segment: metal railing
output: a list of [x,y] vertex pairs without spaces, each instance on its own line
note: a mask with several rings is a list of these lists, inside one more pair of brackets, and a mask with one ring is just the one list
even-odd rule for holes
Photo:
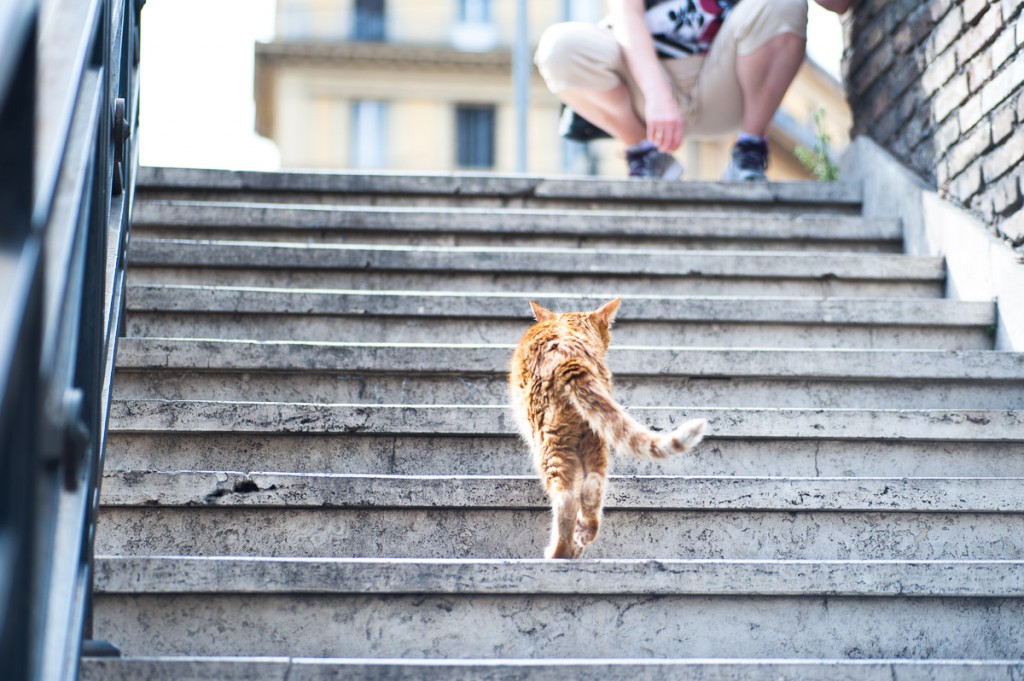
[[137,152],[134,144],[138,102],[137,72],[141,0],[0,0],[0,662],[5,680],[76,679],[80,655],[104,651],[92,639],[91,617],[93,549],[114,357],[123,314],[124,258],[130,223]]

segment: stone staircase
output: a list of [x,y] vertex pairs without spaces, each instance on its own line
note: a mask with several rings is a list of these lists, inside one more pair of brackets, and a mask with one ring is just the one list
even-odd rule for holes
[[[84,679],[829,679],[1011,679],[1024,672],[1024,354],[992,351],[994,304],[945,300],[943,261],[902,255],[899,222],[862,219],[857,187],[806,183],[745,186],[694,183],[662,184],[506,177],[261,173],[148,169],[141,174],[130,255],[127,336],[120,347],[97,546],[95,635],[120,645],[125,658],[84,662]],[[543,561],[550,512],[506,406],[505,373],[512,345],[530,324],[529,298],[557,310],[589,308],[618,294],[624,297],[609,358],[619,399],[658,428],[700,415],[710,419],[710,436],[693,455],[658,464],[616,458],[602,533],[582,562]]]

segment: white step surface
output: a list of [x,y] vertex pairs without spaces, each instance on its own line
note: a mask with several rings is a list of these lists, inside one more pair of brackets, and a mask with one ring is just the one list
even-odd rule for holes
[[396,173],[282,171],[274,173],[201,169],[142,167],[138,174],[138,191],[142,196],[167,195],[200,196],[208,200],[214,194],[288,202],[311,201],[326,203],[344,203],[355,201],[390,203],[414,200],[454,205],[482,200],[496,206],[507,207],[530,201],[549,204],[561,201],[592,206],[595,202],[656,209],[662,206],[680,205],[741,208],[748,207],[763,211],[779,206],[821,207],[827,210],[858,209],[862,200],[859,186],[844,183],[782,182],[743,184],[716,182],[652,183],[591,178],[565,178],[466,172],[435,174]]
[[[255,433],[175,431],[169,432],[111,432],[108,442],[107,470],[211,470],[238,471],[269,470],[314,473],[424,475],[512,475],[532,473],[528,448],[515,434],[442,436],[409,434]],[[615,457],[612,470],[621,474],[645,474],[827,477],[1005,477],[1024,477],[1024,443],[1020,441],[897,440],[878,437],[858,440],[800,439],[784,436],[754,439],[713,437],[685,457],[676,457],[656,464],[622,456]]]
[[[616,376],[673,376],[735,378],[833,378],[843,380],[878,379],[930,379],[1010,381],[1024,380],[1024,357],[1021,353],[986,351],[946,351],[755,349],[631,346],[615,344],[608,350],[608,365]],[[461,371],[484,372],[505,372],[514,346],[508,345],[426,343],[404,344],[323,342],[201,340],[166,338],[124,338],[119,345],[118,369],[193,368],[199,370],[227,369],[275,371],[293,369],[445,373]]]
[[[304,508],[465,508],[544,509],[548,504],[535,476],[405,476],[179,471],[173,472],[113,471],[104,473],[105,504],[143,507],[212,505]],[[651,475],[609,478],[606,505],[607,509],[678,510],[846,511],[989,512],[1024,513],[1023,478],[817,478],[692,477]]]
[[[615,395],[621,403],[654,406],[808,407],[1024,409],[1024,358],[1017,353],[905,351],[724,350],[691,348],[636,348],[613,346],[607,359],[615,377]],[[511,346],[270,342],[129,338],[120,343],[115,395],[121,399],[163,399],[343,403],[418,403],[503,404],[507,399],[506,373],[512,350]]]
[[131,681],[142,679],[153,681],[322,681],[354,678],[399,681],[561,681],[567,678],[598,678],[610,681],[662,681],[667,678],[682,678],[697,681],[987,681],[993,679],[1010,679],[1024,672],[1024,662],[1017,660],[921,660],[709,660],[705,659],[619,660],[512,659],[440,660],[277,658],[139,657],[113,661],[98,659],[84,660],[81,669],[82,681]]
[[[540,558],[548,533],[550,508],[535,477],[335,475],[209,472],[150,472],[109,470],[104,477],[104,508],[97,538],[97,549],[108,554],[154,555],[397,556],[429,558]],[[706,558],[757,559],[905,559],[1024,558],[1024,507],[1020,498],[1021,478],[705,478],[650,475],[610,478],[604,526],[588,558]],[[152,530],[146,537],[131,530],[142,524]]]
[[247,239],[306,240],[330,242],[479,245],[634,247],[649,243],[680,250],[697,247],[750,250],[783,249],[898,251],[901,236],[899,222],[840,215],[818,215],[811,213],[733,213],[681,211],[502,209],[380,206],[323,206],[290,204],[175,201],[149,201],[138,204],[132,220],[139,236],[194,239],[236,239],[243,233]]
[[[434,291],[430,292],[298,289],[261,287],[142,285],[128,289],[128,310],[143,310],[280,314],[301,312],[348,316],[406,317],[413,316],[481,319],[519,319],[527,329],[533,321],[528,302],[535,297],[528,293]],[[830,323],[911,326],[983,326],[995,323],[995,311],[992,302],[915,299],[804,298],[792,297],[762,300],[739,297],[659,296],[625,296],[615,323],[619,326],[636,321],[747,323],[825,324]],[[556,312],[596,309],[607,297],[562,294],[541,295],[536,301]]]
[[95,617],[97,627],[120,641],[126,655],[271,655],[408,658],[440,657],[545,658],[701,657],[772,658],[1016,658],[1024,628],[1024,598],[834,596],[811,590],[799,596],[670,595],[508,594],[296,594],[236,594],[229,579],[218,594],[99,594]]
[[[142,400],[116,400],[111,403],[110,426],[114,432],[182,432],[408,434],[472,435],[517,433],[509,406],[500,405],[388,405]],[[689,409],[684,412],[675,407],[640,407],[629,410],[636,419],[654,429],[667,430],[685,419],[706,418],[709,422],[707,438],[769,438],[938,440],[1020,442],[1024,426],[1024,411],[926,410],[772,409]]]
[[[211,506],[198,497],[192,506],[104,506],[98,530],[96,549],[106,554],[311,557],[505,558],[524,559],[542,557],[550,529],[550,507],[538,505],[529,509],[394,506],[374,508],[261,507],[255,504]],[[940,508],[917,511],[896,509],[890,511],[742,510],[609,510],[597,541],[587,550],[587,558],[746,559],[892,560],[1024,559],[1024,519],[1020,513],[992,513],[947,512]]]
[[481,594],[705,596],[799,596],[807,594],[854,597],[879,596],[924,597],[1024,597],[1024,561],[781,561],[585,560],[578,562],[539,560],[409,560],[262,558],[99,557],[96,572],[97,591],[104,594],[218,594],[228,585],[231,593],[260,595],[321,593],[354,595],[394,593],[472,595]]
[[[532,298],[554,311],[594,309],[609,298],[550,294],[379,291],[233,287],[137,285],[127,290],[129,336],[367,342],[422,342],[439,338],[456,342],[515,343],[531,323],[529,302]],[[874,348],[991,349],[995,317],[994,303],[927,299],[801,298],[754,299],[738,297],[625,297],[616,325],[616,342],[631,345],[676,345],[752,347],[857,347]]]
[[851,297],[941,297],[946,277],[942,259],[887,255],[776,252],[678,251],[628,249],[401,246],[384,246],[137,238],[132,241],[133,284],[154,283],[383,290],[450,290],[495,291],[528,290],[552,293],[568,289],[598,295],[610,292],[635,295],[655,290],[664,295],[745,295],[758,297],[788,295]]

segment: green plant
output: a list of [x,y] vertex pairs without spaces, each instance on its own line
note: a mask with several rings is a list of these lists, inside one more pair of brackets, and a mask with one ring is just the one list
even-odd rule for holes
[[798,158],[815,176],[818,180],[829,182],[837,181],[839,177],[839,167],[831,160],[830,146],[831,138],[824,126],[824,120],[826,113],[824,109],[820,109],[814,112],[815,130],[815,143],[813,151],[803,146],[798,146],[795,151]]

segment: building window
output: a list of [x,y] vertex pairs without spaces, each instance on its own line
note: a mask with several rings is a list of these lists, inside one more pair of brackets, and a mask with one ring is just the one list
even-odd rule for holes
[[283,39],[299,40],[308,39],[312,31],[312,24],[309,7],[295,3],[288,3],[280,11],[278,29],[279,34]]
[[578,21],[590,23],[595,23],[599,21],[604,13],[603,3],[598,3],[593,0],[563,0],[564,14],[566,20],[571,21]]
[[488,105],[459,105],[456,110],[456,129],[457,151],[456,160],[458,168],[494,168],[495,107]]
[[490,0],[457,0],[457,13],[452,32],[452,44],[456,49],[464,51],[485,51],[494,49],[497,44],[497,31],[493,21],[492,9]]
[[378,169],[388,167],[388,104],[382,101],[360,100],[353,102],[351,133],[351,167],[359,169]]
[[477,24],[490,24],[492,20],[491,8],[491,4],[490,0],[459,0],[458,5],[458,18],[460,23]]
[[356,0],[355,7],[354,39],[362,41],[385,41],[385,11],[384,0]]

